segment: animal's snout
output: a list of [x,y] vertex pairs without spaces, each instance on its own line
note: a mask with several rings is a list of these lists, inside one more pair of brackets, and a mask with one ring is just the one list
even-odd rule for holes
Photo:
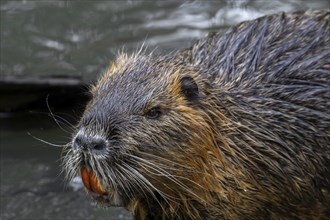
[[79,133],[78,133],[74,139],[72,145],[73,149],[76,150],[89,151],[93,153],[104,153],[107,147],[107,141],[103,138],[99,136],[87,135]]

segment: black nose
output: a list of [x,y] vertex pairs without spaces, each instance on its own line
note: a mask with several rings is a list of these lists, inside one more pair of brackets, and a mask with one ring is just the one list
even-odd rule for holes
[[106,140],[100,137],[91,136],[80,134],[79,134],[74,138],[72,146],[73,148],[73,149],[77,150],[79,149],[85,151],[90,151],[98,153],[101,153],[106,150],[107,144]]

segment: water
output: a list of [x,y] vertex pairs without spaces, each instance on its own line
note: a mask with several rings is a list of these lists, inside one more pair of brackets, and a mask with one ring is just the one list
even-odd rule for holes
[[[216,31],[244,20],[280,11],[292,11],[310,8],[329,9],[329,0],[247,1],[181,1],[78,1],[9,1],[2,0],[0,5],[1,27],[1,53],[0,78],[9,75],[23,76],[66,75],[78,76],[88,81],[99,75],[120,50],[131,52],[144,43],[150,51],[156,48],[156,53],[165,53],[189,46],[192,41],[211,31]],[[93,205],[91,201],[85,194],[79,178],[73,183],[64,184],[60,168],[61,148],[48,145],[31,137],[33,136],[57,144],[66,144],[70,138],[70,127],[64,127],[69,133],[60,129],[51,117],[47,116],[47,111],[39,112],[26,111],[19,113],[0,113],[1,174],[0,203],[1,219],[89,219],[131,219],[131,215],[121,208],[101,209]],[[55,110],[56,114],[69,118],[67,114],[75,116],[82,106],[78,106],[68,110]],[[76,119],[69,119],[74,123]]]
[[94,78],[115,56],[124,47],[129,53],[145,41],[150,48],[159,48],[159,52],[165,52],[175,50],[189,45],[191,41],[202,36],[210,30],[217,30],[240,21],[279,11],[287,11],[300,10],[308,8],[329,8],[329,2],[325,0],[311,0],[253,1],[243,0],[235,1],[231,0],[225,1],[191,1],[187,2],[179,1],[44,1],[30,1],[24,0],[20,1],[5,0],[1,2],[1,75],[78,75],[88,78]]

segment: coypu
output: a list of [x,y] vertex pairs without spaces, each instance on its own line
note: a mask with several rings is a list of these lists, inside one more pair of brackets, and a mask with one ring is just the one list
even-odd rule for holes
[[315,11],[274,14],[238,24],[225,32],[211,34],[197,41],[192,47],[168,56],[145,55],[137,53],[130,56],[122,54],[91,89],[92,98],[86,107],[72,140],[72,146],[65,150],[64,165],[68,178],[81,174],[87,192],[102,206],[124,206],[133,213],[136,219],[283,219],[330,218],[330,51],[329,12]]

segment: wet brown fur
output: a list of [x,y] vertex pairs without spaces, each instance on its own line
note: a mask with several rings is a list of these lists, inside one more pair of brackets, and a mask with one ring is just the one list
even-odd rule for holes
[[[114,145],[119,147],[115,152],[116,157],[107,158],[100,162],[91,155],[91,166],[102,183],[106,188],[120,191],[123,197],[126,193],[127,200],[125,204],[137,219],[323,219],[330,218],[330,139],[329,120],[330,99],[328,94],[316,95],[310,99],[302,100],[292,98],[298,93],[283,92],[277,97],[268,95],[277,91],[263,87],[256,91],[264,92],[262,97],[257,93],[251,95],[253,86],[267,84],[267,75],[256,78],[247,76],[245,85],[238,80],[226,79],[225,71],[239,71],[244,72],[246,68],[252,68],[258,73],[258,58],[249,66],[243,68],[222,64],[219,60],[219,70],[211,74],[201,73],[205,68],[201,53],[211,51],[215,41],[222,36],[213,34],[199,41],[190,48],[178,53],[172,58],[162,58],[156,59],[138,54],[132,56],[122,55],[114,62],[92,90],[93,98],[87,107],[78,128],[102,134],[108,134],[111,127],[117,127],[119,139]],[[330,79],[329,44],[329,37],[320,36],[325,43],[318,44],[316,54],[325,54],[312,69],[324,73],[325,78],[306,76],[296,77],[310,83],[320,84],[320,90],[330,92]],[[316,11],[300,13],[272,15],[271,19],[284,19],[288,22],[296,22],[297,28],[312,20],[319,22],[325,33],[329,35],[329,13]],[[197,97],[189,97],[185,95],[181,80],[183,75],[191,77],[198,87]],[[162,114],[159,119],[145,119],[145,115],[153,106],[160,106]],[[98,119],[94,118],[96,113],[105,109],[110,110],[104,113],[109,118],[100,120],[102,125],[97,123]],[[237,35],[252,23],[244,22],[234,28]],[[232,59],[239,60],[239,56],[254,48],[241,48]],[[146,101],[138,108],[139,97],[135,98],[134,93],[141,94]],[[125,179],[128,183],[126,188],[121,186]],[[281,55],[290,57],[289,50]],[[269,65],[280,68],[270,60]],[[301,55],[293,63],[305,58]],[[246,91],[246,97],[240,93],[236,91]],[[73,157],[69,151],[67,161]],[[273,62],[279,62],[280,58],[275,57]],[[141,70],[141,75],[131,75],[135,73]],[[240,75],[240,81],[244,80],[245,75]],[[127,87],[118,87],[127,83]],[[317,109],[313,110],[313,105],[317,105]],[[122,110],[119,105],[126,105]],[[304,115],[310,109],[311,113]],[[114,165],[108,165],[110,160]],[[125,169],[113,168],[117,166]],[[299,70],[297,74],[304,72]]]

